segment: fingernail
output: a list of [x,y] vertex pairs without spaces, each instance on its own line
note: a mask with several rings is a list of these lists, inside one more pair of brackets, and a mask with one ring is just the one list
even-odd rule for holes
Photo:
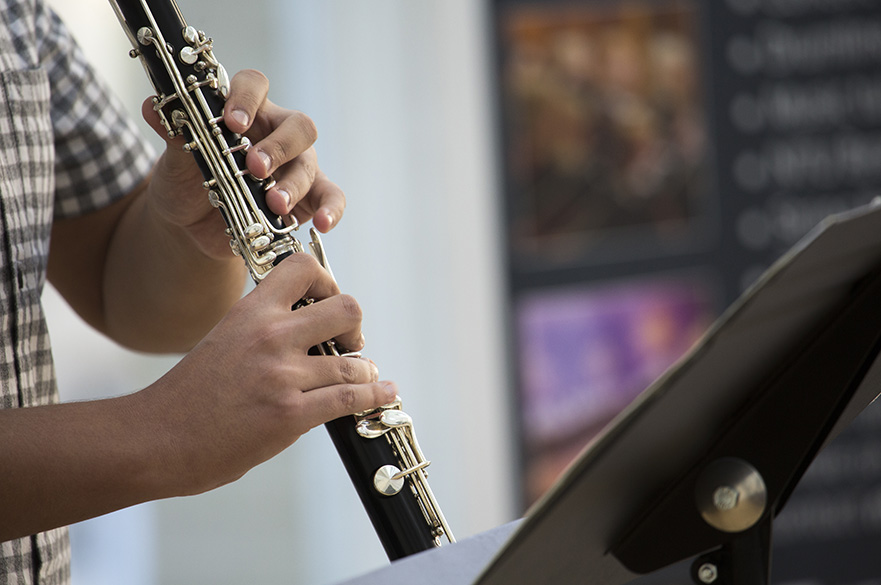
[[284,198],[285,204],[288,209],[290,209],[291,205],[291,196],[289,192],[283,189],[278,189],[278,191],[282,196]]
[[264,167],[265,172],[268,173],[271,167],[271,162],[272,164],[271,157],[263,151],[258,151],[257,153],[260,160]]
[[249,126],[249,118],[248,114],[244,111],[239,109],[236,109],[231,112],[231,116],[235,121],[244,126]]
[[388,402],[394,401],[397,397],[397,390],[395,384],[392,382],[388,381],[382,383],[383,390],[385,391]]
[[326,232],[333,228],[336,220],[332,214],[326,208],[322,208],[315,212],[313,219],[313,224],[320,232]]

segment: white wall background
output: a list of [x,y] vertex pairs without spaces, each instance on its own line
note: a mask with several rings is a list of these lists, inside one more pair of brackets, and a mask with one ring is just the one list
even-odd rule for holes
[[[508,521],[516,515],[506,371],[493,130],[486,8],[480,0],[250,0],[178,0],[185,17],[215,38],[216,54],[231,72],[248,66],[263,70],[272,81],[271,100],[310,113],[319,127],[318,149],[323,169],[346,189],[350,205],[341,226],[323,239],[342,289],[355,295],[365,311],[366,353],[379,364],[382,376],[396,380],[431,464],[431,484],[448,519],[460,539]],[[277,458],[255,469],[235,484],[198,497],[150,503],[73,527],[75,584],[330,584],[386,564],[386,559],[323,428],[315,430]],[[47,297],[63,398],[77,399],[129,391],[148,384],[173,364],[174,358],[146,358],[119,350],[84,329],[50,290]],[[134,112],[149,92],[140,66],[127,58],[128,43],[105,0],[51,0]]]

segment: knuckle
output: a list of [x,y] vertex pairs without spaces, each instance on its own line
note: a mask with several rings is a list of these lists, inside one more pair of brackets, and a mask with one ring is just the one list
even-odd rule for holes
[[256,84],[268,86],[269,85],[269,81],[266,75],[260,71],[255,69],[243,69],[235,76],[240,78],[243,81],[249,84]]
[[244,107],[249,110],[256,111],[265,98],[265,95],[268,90],[269,82],[265,75],[258,71],[254,70],[243,70],[236,74],[231,83],[234,90],[230,92],[230,98],[228,102],[240,107]]
[[317,260],[309,254],[301,253],[294,253],[284,259],[279,266],[285,266],[286,269],[294,271],[317,271],[321,268]]
[[318,135],[317,127],[315,123],[310,117],[298,111],[297,119],[299,130],[305,141],[311,144],[315,143],[317,141]]
[[350,319],[360,322],[362,318],[362,310],[355,298],[347,294],[340,294],[339,297],[343,314]]
[[350,413],[354,409],[357,399],[357,394],[354,387],[350,385],[347,385],[339,387],[337,398],[342,409]]
[[284,142],[280,141],[273,141],[271,144],[266,146],[263,150],[270,150],[269,154],[271,159],[276,165],[283,164],[293,158],[290,153],[290,150]]
[[357,363],[352,358],[341,358],[339,365],[339,374],[342,381],[346,383],[357,383],[361,381],[361,373]]

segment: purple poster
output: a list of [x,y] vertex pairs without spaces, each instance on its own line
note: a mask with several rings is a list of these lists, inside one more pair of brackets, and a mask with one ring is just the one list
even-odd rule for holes
[[592,436],[688,349],[706,329],[712,318],[712,305],[709,291],[696,280],[641,279],[618,283],[576,287],[552,291],[537,291],[523,296],[517,306],[520,359],[522,430],[526,444],[527,491],[530,500],[541,494]]

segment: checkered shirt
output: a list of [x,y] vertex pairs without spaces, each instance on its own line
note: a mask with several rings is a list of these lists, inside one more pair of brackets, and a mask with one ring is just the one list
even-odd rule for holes
[[[52,217],[73,217],[99,208],[130,191],[148,173],[153,157],[148,146],[142,144],[135,127],[99,82],[57,16],[39,0],[0,0],[0,223],[0,408],[16,408],[55,403],[58,397],[47,329],[40,303],[45,277]],[[0,585],[53,585],[69,583],[69,543],[66,529],[60,529],[0,544]]]

